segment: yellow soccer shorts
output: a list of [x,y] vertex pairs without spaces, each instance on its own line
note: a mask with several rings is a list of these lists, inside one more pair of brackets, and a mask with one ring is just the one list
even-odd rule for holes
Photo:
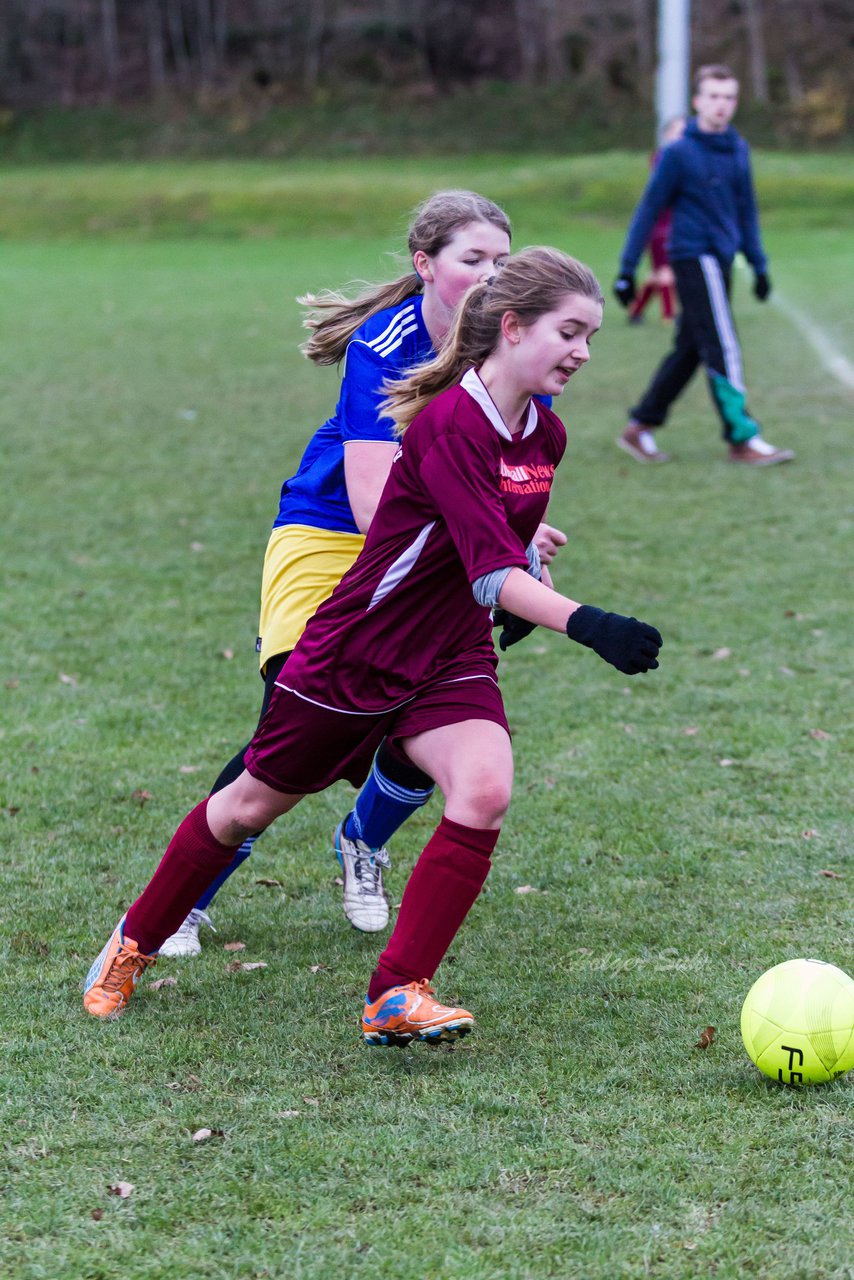
[[258,653],[262,674],[270,657],[293,649],[302,634],[307,622],[353,564],[364,544],[364,536],[299,525],[286,525],[272,530],[266,551],[262,579]]

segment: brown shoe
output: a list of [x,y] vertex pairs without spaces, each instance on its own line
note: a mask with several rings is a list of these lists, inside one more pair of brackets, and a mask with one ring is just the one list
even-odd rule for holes
[[618,446],[638,461],[645,463],[664,463],[670,461],[670,456],[658,448],[651,428],[631,420],[616,442]]
[[795,456],[794,451],[777,448],[757,435],[745,443],[729,445],[729,458],[730,462],[745,464],[753,466],[771,466],[793,460]]

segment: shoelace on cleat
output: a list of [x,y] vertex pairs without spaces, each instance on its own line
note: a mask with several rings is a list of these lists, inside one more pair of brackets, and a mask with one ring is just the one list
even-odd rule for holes
[[204,924],[216,934],[217,931],[210,918],[204,910],[197,908],[193,908],[188,915],[183,923],[178,930],[178,934],[189,934],[194,924],[197,928]]
[[123,944],[120,944],[117,954],[110,968],[101,985],[105,991],[110,992],[119,990],[130,975],[135,971],[141,976],[145,969],[154,963],[156,957],[133,952]]
[[359,892],[367,896],[378,896],[382,894],[381,884],[382,868],[390,866],[390,856],[384,847],[366,856],[359,856],[354,861],[354,873],[358,883]]

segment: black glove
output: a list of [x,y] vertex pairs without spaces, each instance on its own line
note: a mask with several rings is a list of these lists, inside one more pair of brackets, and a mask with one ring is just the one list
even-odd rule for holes
[[499,647],[503,652],[512,645],[517,643],[527,637],[536,628],[537,624],[521,618],[501,608],[496,608],[493,613],[493,626],[501,626],[502,630],[499,636]]
[[635,298],[636,292],[635,279],[633,273],[623,273],[616,278],[613,287],[613,292],[620,305],[626,308],[630,305]]
[[759,301],[763,302],[769,297],[772,287],[769,276],[764,272],[757,272],[754,277],[753,292],[755,296]]
[[566,627],[568,637],[594,650],[597,654],[624,674],[632,675],[658,668],[658,651],[663,643],[660,633],[653,627],[632,617],[606,612],[594,606],[582,605],[569,618]]

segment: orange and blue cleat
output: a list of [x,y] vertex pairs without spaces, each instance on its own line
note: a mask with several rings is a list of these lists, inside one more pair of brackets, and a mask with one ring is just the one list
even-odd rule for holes
[[362,1022],[362,1029],[365,1041],[369,1046],[393,1046],[404,1047],[415,1039],[436,1045],[442,1041],[453,1041],[466,1035],[473,1028],[474,1018],[466,1009],[445,1006],[432,999],[434,992],[426,978],[403,985],[393,986],[372,1002],[366,1001]]
[[156,955],[147,955],[140,952],[136,942],[124,935],[125,917],[122,917],[102,951],[92,965],[85,980],[83,1001],[85,1010],[94,1017],[105,1018],[119,1015],[127,1004],[142,973],[156,961]]

